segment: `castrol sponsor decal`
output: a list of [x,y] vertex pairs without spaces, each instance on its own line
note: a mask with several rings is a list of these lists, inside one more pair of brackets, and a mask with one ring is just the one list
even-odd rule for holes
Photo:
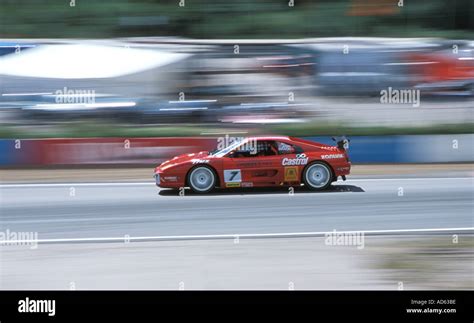
[[303,152],[302,154],[298,154],[297,153],[296,158],[283,158],[282,163],[283,166],[288,166],[305,165],[308,163],[308,159],[309,159]]

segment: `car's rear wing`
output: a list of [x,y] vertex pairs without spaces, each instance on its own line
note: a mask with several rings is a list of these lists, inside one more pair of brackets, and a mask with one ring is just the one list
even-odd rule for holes
[[332,138],[336,143],[336,145],[339,149],[348,150],[349,148],[350,139],[349,139],[344,136],[340,136],[342,137],[332,137]]

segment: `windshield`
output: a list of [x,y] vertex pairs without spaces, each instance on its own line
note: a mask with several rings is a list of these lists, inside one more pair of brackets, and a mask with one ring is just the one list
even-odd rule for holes
[[236,148],[242,145],[246,141],[237,141],[228,146],[211,154],[212,156],[221,157],[225,156],[227,154]]

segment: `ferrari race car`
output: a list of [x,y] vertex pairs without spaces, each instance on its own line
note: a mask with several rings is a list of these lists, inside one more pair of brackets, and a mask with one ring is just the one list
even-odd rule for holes
[[162,188],[173,188],[190,187],[195,193],[208,193],[216,187],[225,188],[299,186],[303,184],[311,190],[324,190],[340,177],[345,180],[350,171],[351,165],[347,153],[349,140],[343,137],[335,141],[338,145],[332,146],[292,137],[250,137],[233,143],[224,148],[210,152],[206,151],[181,155],[164,162],[155,168],[155,176],[156,185]]

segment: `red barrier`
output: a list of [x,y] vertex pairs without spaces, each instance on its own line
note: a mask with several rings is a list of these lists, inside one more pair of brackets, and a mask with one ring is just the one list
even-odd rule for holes
[[174,156],[185,153],[197,152],[205,150],[212,150],[216,148],[217,142],[216,138],[200,138],[172,137],[170,138],[91,138],[69,139],[54,139],[24,140],[28,146],[32,147],[31,152],[26,158],[22,158],[20,163],[24,165],[64,165],[87,164],[154,164],[159,163]]

